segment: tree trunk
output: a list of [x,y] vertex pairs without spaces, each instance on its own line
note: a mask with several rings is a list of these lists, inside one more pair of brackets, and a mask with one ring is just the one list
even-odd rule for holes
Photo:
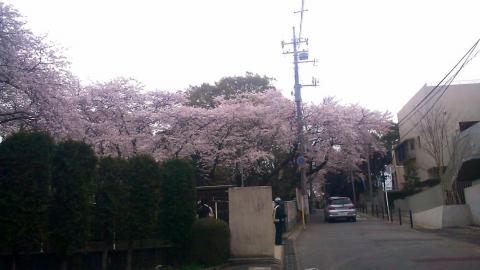
[[133,240],[129,240],[128,244],[127,257],[126,270],[132,270],[132,263],[133,247]]
[[65,256],[62,258],[61,265],[60,269],[63,270],[67,270],[68,268],[68,261],[66,256]]
[[102,254],[102,260],[101,269],[103,270],[107,270],[108,264],[108,248],[105,248]]

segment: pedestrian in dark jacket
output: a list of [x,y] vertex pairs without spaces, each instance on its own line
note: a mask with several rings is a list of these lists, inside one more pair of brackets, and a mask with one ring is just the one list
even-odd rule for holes
[[201,200],[197,205],[197,210],[198,218],[205,218],[211,216],[213,216],[213,211],[211,207],[207,204],[205,200]]
[[278,197],[274,200],[275,204],[273,212],[273,215],[275,227],[275,245],[282,245],[282,237],[283,229],[285,221],[285,217],[286,217],[282,202],[282,200]]

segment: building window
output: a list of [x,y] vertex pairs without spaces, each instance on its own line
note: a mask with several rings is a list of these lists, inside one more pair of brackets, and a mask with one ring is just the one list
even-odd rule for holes
[[459,122],[459,124],[460,132],[461,132],[469,128],[479,122],[480,121],[468,121],[464,122]]
[[421,148],[421,141],[420,136],[417,136],[417,142],[418,148]]
[[410,140],[410,149],[413,150],[415,149],[415,140]]

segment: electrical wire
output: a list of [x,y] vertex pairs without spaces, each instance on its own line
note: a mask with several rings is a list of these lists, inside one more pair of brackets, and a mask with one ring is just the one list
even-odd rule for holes
[[[437,98],[429,108],[422,116],[420,119],[422,119],[433,109],[436,104],[445,93],[452,83],[456,77],[466,65],[472,61],[478,54],[478,50],[477,52],[474,56],[470,58],[473,52],[471,49],[467,57],[461,66],[456,72],[449,80],[446,86]],[[402,137],[407,137],[407,135],[415,129],[421,121],[422,120],[418,120],[413,126],[413,127],[408,130]],[[477,45],[480,40],[476,42],[475,46]]]
[[[425,104],[430,95],[435,92],[440,85],[444,86],[445,84],[442,85],[442,83],[455,69],[465,58],[466,56],[470,54],[471,56],[471,52],[475,50],[476,47],[480,41],[480,39],[478,39],[474,44],[464,55],[456,64],[442,79],[422,100],[418,103],[417,104],[406,116],[399,120],[398,124],[401,125],[406,121],[412,117],[418,110],[416,109],[418,109]],[[478,50],[477,52],[474,57],[478,54]]]

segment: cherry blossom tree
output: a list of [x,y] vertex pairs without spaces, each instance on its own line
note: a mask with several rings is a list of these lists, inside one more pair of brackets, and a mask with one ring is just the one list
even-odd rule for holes
[[[298,154],[298,139],[295,118],[294,103],[272,87],[270,78],[248,73],[244,76],[226,77],[205,90],[201,87],[193,87],[184,92],[148,91],[137,81],[120,77],[107,82],[81,86],[70,73],[68,63],[56,48],[28,30],[17,11],[7,5],[0,4],[0,124],[2,137],[21,128],[37,128],[47,130],[56,138],[68,138],[81,140],[93,146],[96,153],[102,156],[128,157],[143,154],[151,154],[157,161],[172,158],[193,158],[205,168],[207,178],[214,179],[220,168],[227,174],[223,178],[237,175],[241,166],[245,177],[260,176],[262,183],[271,183],[280,177],[287,167],[297,168],[294,161]],[[326,98],[321,104],[304,104],[305,119],[306,157],[310,164],[308,176],[313,179],[324,169],[339,169],[362,163],[365,159],[366,145],[377,151],[382,151],[382,146],[376,138],[385,130],[389,116],[378,112],[368,110],[358,105],[343,105],[331,98]]]
[[[240,165],[245,176],[260,175],[270,184],[286,166],[292,166],[291,160],[296,159],[298,146],[294,106],[292,101],[282,96],[280,92],[273,89],[258,93],[247,93],[240,96],[225,98],[219,97],[215,99],[216,107],[211,108],[191,107],[184,93],[171,93],[159,91],[147,92],[137,81],[126,79],[117,79],[104,84],[100,83],[85,87],[81,96],[77,101],[77,107],[83,122],[83,140],[92,144],[100,155],[129,156],[145,153],[151,154],[158,160],[173,158],[189,158],[193,156],[203,164],[207,171],[207,179],[214,180],[219,168],[230,172],[228,177],[237,174]],[[388,115],[370,111],[357,105],[343,105],[328,97],[322,104],[305,106],[305,132],[307,140],[306,157],[311,165],[308,175],[312,177],[324,168],[339,169],[360,163],[364,160],[364,145],[368,142],[376,149],[382,149],[373,136],[385,131]]]
[[21,128],[34,128],[47,129],[57,132],[62,132],[64,124],[68,121],[70,115],[65,111],[69,106],[65,98],[78,85],[74,77],[69,73],[68,63],[56,47],[46,42],[45,38],[35,35],[27,29],[19,13],[13,8],[0,2],[0,136],[4,136]]

